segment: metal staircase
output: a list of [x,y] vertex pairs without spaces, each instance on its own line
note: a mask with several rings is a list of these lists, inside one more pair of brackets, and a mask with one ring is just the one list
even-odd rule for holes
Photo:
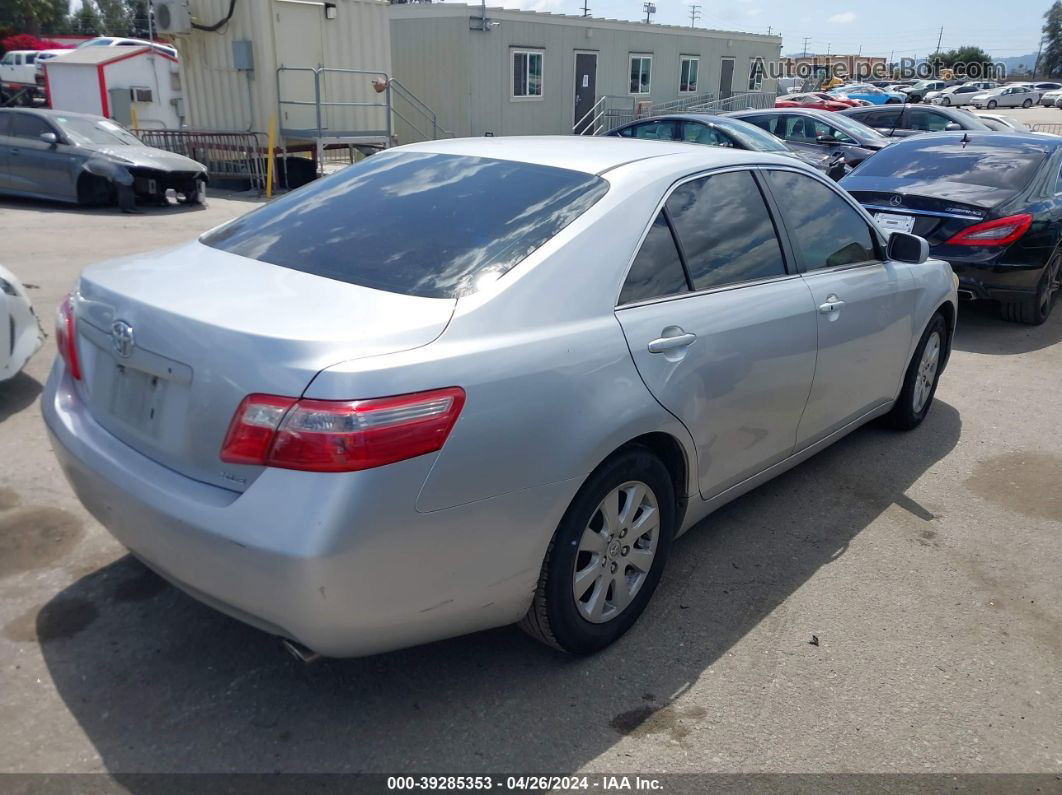
[[591,109],[573,125],[572,133],[578,135],[602,135],[619,126],[639,118],[658,115],[681,113],[718,113],[736,110],[767,108],[774,107],[776,93],[755,91],[736,94],[720,99],[714,94],[701,94],[661,103],[636,102],[634,97],[601,96]]

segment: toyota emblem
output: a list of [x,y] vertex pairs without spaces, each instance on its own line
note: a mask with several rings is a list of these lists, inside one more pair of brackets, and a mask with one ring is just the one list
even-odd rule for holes
[[111,330],[111,334],[113,346],[118,355],[123,358],[128,358],[131,354],[135,345],[133,330],[132,326],[123,320],[117,320],[112,325]]

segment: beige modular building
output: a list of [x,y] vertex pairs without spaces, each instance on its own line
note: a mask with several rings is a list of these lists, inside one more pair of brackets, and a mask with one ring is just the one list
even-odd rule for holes
[[[322,98],[320,124],[322,136],[337,138],[355,133],[365,138],[386,139],[389,121],[383,96],[374,89],[373,80],[386,80],[392,71],[388,3],[369,0],[333,0],[324,3],[307,0],[239,0],[230,6],[229,0],[168,0],[175,9],[158,32],[173,41],[181,57],[181,76],[186,97],[185,126],[196,129],[266,132],[270,115],[276,113],[278,129],[290,140],[313,139],[318,132],[316,97]],[[156,18],[165,0],[155,0]],[[182,7],[191,11],[186,19],[181,14]]]
[[395,77],[438,114],[440,125],[459,136],[571,133],[593,108],[659,105],[687,99],[717,97],[757,90],[773,91],[775,87],[766,80],[763,63],[779,59],[781,37],[454,4],[415,4],[391,6],[392,61]]

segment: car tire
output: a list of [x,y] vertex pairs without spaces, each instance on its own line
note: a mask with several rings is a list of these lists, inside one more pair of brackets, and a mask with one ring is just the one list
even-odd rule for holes
[[[578,491],[549,543],[531,606],[519,626],[537,640],[571,654],[589,654],[602,649],[622,636],[640,616],[659,582],[675,532],[675,488],[669,472],[660,459],[647,449],[636,445],[613,455],[596,469]],[[606,517],[606,499],[615,500],[613,528]],[[617,588],[621,577],[625,588],[635,587],[624,604]],[[631,526],[649,528],[634,538]],[[635,564],[635,555],[646,570]],[[653,513],[658,521],[653,529]]]
[[890,98],[886,100],[885,104],[900,104],[900,100],[894,98]]
[[949,106],[952,104],[951,101],[949,97],[945,96],[942,100],[942,104],[945,106]]
[[947,358],[949,333],[948,325],[943,315],[938,311],[931,319],[921,338],[907,369],[901,391],[889,413],[885,415],[885,423],[898,430],[910,430],[920,425],[931,408],[941,371]]
[[197,177],[194,182],[194,187],[190,193],[182,193],[179,200],[181,204],[197,206],[206,204],[206,180]]
[[78,204],[84,206],[100,206],[112,204],[115,200],[115,192],[113,184],[104,178],[93,174],[83,173],[79,178],[77,184],[77,192]]
[[997,106],[997,102],[995,101],[988,101],[986,105],[987,109],[992,110],[996,108]]
[[1026,109],[1030,108],[1032,105],[1032,100],[1027,98],[1024,102],[1023,101],[1022,107]]
[[1062,253],[1056,253],[1044,269],[1035,295],[1029,298],[1013,301],[1005,301],[1000,304],[1001,317],[1005,320],[1028,325],[1041,325],[1049,318],[1056,300],[1062,278]]

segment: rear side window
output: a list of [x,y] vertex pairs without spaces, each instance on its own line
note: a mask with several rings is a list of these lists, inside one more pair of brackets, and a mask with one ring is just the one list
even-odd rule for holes
[[767,171],[772,193],[782,201],[782,211],[790,237],[800,251],[805,269],[809,271],[859,263],[878,259],[869,226],[858,212],[832,190],[811,177],[788,171]]
[[774,226],[761,193],[751,174],[745,170],[712,175],[680,185],[669,197],[666,207],[675,228],[695,290],[784,275],[785,269],[783,256]]
[[936,132],[944,131],[951,119],[941,114],[936,113],[923,108],[913,108],[908,111],[908,129]]
[[280,198],[201,237],[201,242],[220,250],[336,280],[397,293],[427,297],[454,297],[476,291],[477,284],[505,273],[572,222],[606,193],[609,185],[600,177],[566,169],[486,158],[414,152],[381,153]]
[[620,136],[648,140],[661,140],[670,141],[679,139],[679,123],[672,120],[665,120],[656,122],[650,122],[626,128],[620,132]]
[[621,305],[684,292],[689,289],[674,238],[662,211],[656,217],[630,269],[619,299]]
[[863,123],[873,127],[892,128],[898,126],[901,116],[901,111],[897,109],[895,110],[877,110],[858,115],[853,115],[854,118]]

